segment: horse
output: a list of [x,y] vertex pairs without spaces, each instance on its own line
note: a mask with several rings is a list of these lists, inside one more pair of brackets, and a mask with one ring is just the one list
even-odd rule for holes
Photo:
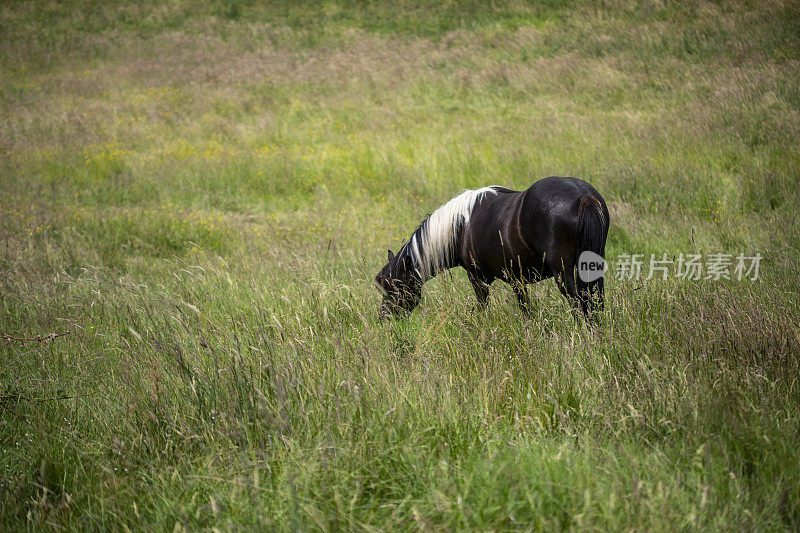
[[[522,192],[496,185],[464,191],[428,215],[396,254],[389,250],[387,263],[375,277],[375,283],[383,295],[379,316],[383,319],[409,314],[421,301],[423,284],[439,273],[458,266],[465,269],[481,310],[485,308],[492,282],[499,279],[511,284],[522,313],[529,314],[530,310],[526,285],[553,277],[561,293],[570,303],[576,316],[582,315],[591,326],[599,324],[599,313],[603,307],[604,284],[603,279],[605,246],[610,222],[608,209],[604,199],[592,185],[578,178],[553,176],[541,179]],[[586,267],[585,256],[600,262],[599,275],[584,275],[578,266]]]

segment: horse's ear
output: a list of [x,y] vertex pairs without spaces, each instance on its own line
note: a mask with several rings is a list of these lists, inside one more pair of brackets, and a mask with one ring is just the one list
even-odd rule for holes
[[391,262],[394,258],[394,253],[390,250],[388,250],[388,261]]

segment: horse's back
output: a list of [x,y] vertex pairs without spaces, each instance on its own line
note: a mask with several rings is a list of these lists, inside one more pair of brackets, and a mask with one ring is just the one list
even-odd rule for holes
[[607,207],[603,198],[597,190],[589,183],[578,178],[568,177],[547,177],[536,182],[524,192],[524,199],[520,205],[520,214],[519,218],[523,227],[536,228],[545,223],[551,227],[551,231],[562,230],[567,232],[575,227],[581,203],[584,198],[594,198],[599,202],[605,218],[608,219]]
[[597,190],[589,183],[578,178],[553,176],[541,179],[524,191],[524,199],[521,203],[518,217],[520,232],[524,235],[528,245],[544,256],[552,269],[557,270],[564,265],[574,264],[577,246],[576,237],[581,203],[587,198],[593,198],[598,201],[606,221],[608,217],[605,201]]
[[552,176],[537,181],[526,190],[527,196],[526,200],[531,202],[540,207],[546,207],[553,209],[563,206],[578,206],[582,197],[594,197],[604,205],[604,200],[598,191],[590,184],[582,179],[571,177],[562,177]]

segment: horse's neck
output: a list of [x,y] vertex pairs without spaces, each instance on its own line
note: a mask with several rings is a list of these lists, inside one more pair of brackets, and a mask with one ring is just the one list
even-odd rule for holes
[[425,265],[419,265],[415,263],[415,267],[420,276],[422,283],[424,283],[436,276],[438,273],[460,266],[460,256],[457,243],[445,254],[440,257],[431,257],[423,252],[420,254],[419,259],[426,263]]

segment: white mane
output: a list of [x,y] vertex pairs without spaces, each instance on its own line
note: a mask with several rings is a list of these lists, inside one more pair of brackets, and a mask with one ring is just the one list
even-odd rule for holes
[[413,257],[415,265],[424,281],[431,278],[438,270],[451,266],[453,258],[453,247],[456,238],[462,229],[468,225],[473,208],[480,200],[483,194],[488,193],[496,194],[495,185],[475,190],[467,190],[452,199],[434,211],[414,234],[408,243],[404,246]]

